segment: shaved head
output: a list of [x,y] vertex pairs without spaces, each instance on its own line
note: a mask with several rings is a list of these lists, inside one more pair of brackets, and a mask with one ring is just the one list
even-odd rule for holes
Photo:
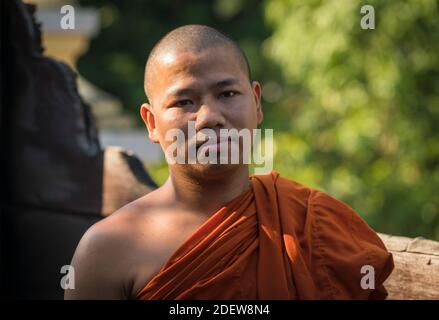
[[144,86],[145,92],[149,101],[151,92],[150,88],[154,77],[154,66],[158,59],[166,54],[173,53],[193,52],[196,53],[209,49],[221,47],[230,48],[233,52],[240,65],[248,77],[250,82],[251,74],[249,64],[245,54],[241,48],[231,39],[223,33],[211,27],[203,25],[185,25],[171,31],[161,38],[151,51],[146,62],[145,73],[145,82]]

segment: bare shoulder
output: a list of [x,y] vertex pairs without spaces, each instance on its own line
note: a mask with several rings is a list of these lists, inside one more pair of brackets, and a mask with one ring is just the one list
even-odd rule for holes
[[191,224],[195,217],[189,214],[183,214],[169,205],[163,204],[156,200],[160,194],[155,191],[130,203],[90,227],[83,236],[76,250],[71,263],[75,271],[75,290],[65,290],[65,299],[125,299],[134,298],[136,292],[158,272],[163,264],[185,235],[186,226]]
[[[77,247],[71,263],[75,272],[75,289],[65,290],[65,299],[122,299],[130,297],[132,283],[135,276],[136,264],[144,263],[151,253],[141,244],[149,241],[144,238],[149,236],[148,227],[148,203],[141,198],[128,204],[107,217],[96,223],[88,229],[81,239]],[[140,250],[142,259],[138,258]]]

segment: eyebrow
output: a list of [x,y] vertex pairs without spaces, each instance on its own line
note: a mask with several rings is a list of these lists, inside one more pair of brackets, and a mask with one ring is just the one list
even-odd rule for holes
[[[214,83],[210,86],[211,89],[215,89],[232,85],[238,84],[240,80],[230,77],[232,78],[227,78]],[[192,88],[183,88],[181,89],[170,90],[170,92],[165,96],[168,98],[178,96],[188,95],[196,90]]]
[[231,85],[237,84],[240,82],[235,78],[227,78],[223,80],[217,82],[212,85],[211,84],[211,88],[216,88],[225,87]]
[[178,96],[187,95],[193,92],[195,90],[191,88],[182,88],[184,89],[180,89],[170,90],[170,92],[166,94],[166,98],[175,97],[173,96]]

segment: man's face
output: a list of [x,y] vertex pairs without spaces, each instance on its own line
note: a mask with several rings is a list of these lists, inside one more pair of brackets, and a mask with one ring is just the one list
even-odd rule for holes
[[[158,57],[151,71],[150,84],[148,89],[150,104],[143,104],[141,108],[141,115],[148,128],[150,139],[155,142],[160,144],[164,151],[173,141],[165,140],[166,132],[171,129],[179,129],[184,132],[187,140],[188,122],[194,120],[198,139],[200,130],[207,128],[213,129],[219,137],[220,129],[255,129],[261,122],[263,117],[260,104],[261,94],[260,85],[256,82],[250,83],[245,70],[231,48],[223,47],[217,47],[197,52],[169,52]],[[212,170],[212,165],[197,165],[190,165],[198,171]]]

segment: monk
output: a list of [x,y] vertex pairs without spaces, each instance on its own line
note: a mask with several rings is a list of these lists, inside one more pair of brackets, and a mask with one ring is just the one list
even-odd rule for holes
[[[275,171],[250,177],[248,164],[241,162],[221,164],[179,163],[169,164],[169,178],[161,187],[133,202],[92,226],[81,239],[71,263],[75,271],[75,289],[65,290],[65,299],[384,299],[387,294],[383,284],[393,269],[392,257],[378,236],[353,209],[328,195],[281,176]],[[145,70],[145,91],[149,102],[141,106],[140,113],[149,133],[149,138],[166,150],[172,142],[166,139],[166,132],[176,128],[187,132],[187,122],[195,122],[197,148],[202,148],[206,138],[197,135],[207,128],[217,132],[222,129],[255,129],[263,121],[260,83],[251,80],[249,65],[243,51],[228,37],[211,27],[199,25],[187,25],[171,31],[158,42],[149,55]],[[209,145],[208,152],[218,152],[217,146]]]

